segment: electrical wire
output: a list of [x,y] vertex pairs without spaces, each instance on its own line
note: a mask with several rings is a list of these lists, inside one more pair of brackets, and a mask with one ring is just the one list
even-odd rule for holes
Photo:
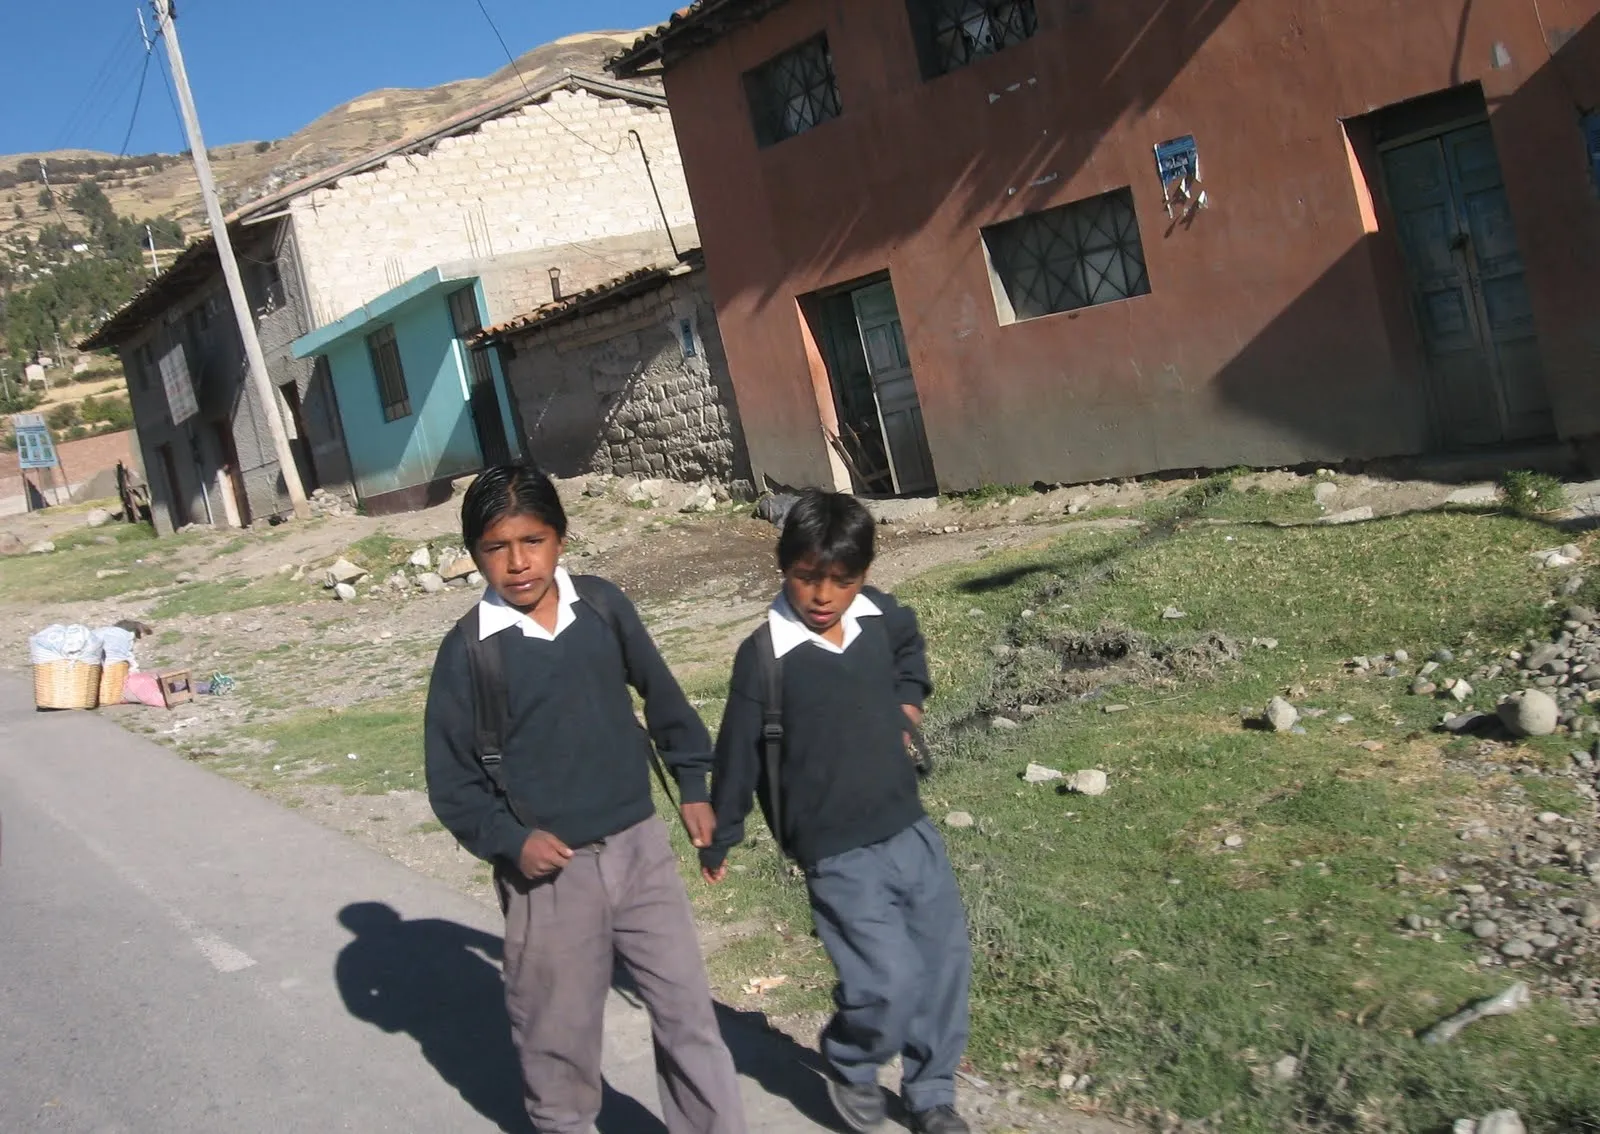
[[[550,120],[584,145],[608,157],[616,157],[625,145],[620,138],[617,148],[608,150],[563,121],[541,102],[529,103],[536,107]],[[520,67],[483,0],[476,0],[477,6],[489,25],[525,93],[531,100],[533,93],[522,73]]]
[[144,65],[140,75],[138,89],[136,93],[128,127],[118,154],[119,158],[125,157],[137,122],[152,52],[147,49]]

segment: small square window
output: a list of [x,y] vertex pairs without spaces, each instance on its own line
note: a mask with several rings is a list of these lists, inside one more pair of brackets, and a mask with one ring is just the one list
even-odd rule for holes
[[1033,37],[1038,27],[1034,0],[906,0],[918,46],[924,77],[932,79]]
[[693,324],[688,318],[683,318],[678,321],[678,327],[681,349],[685,358],[694,358],[698,355]]
[[367,342],[378,389],[385,422],[392,422],[411,415],[411,407],[393,326],[385,326],[367,337]]
[[842,114],[842,106],[826,36],[817,36],[747,73],[744,81],[758,144],[764,148],[807,131]]
[[1151,291],[1130,189],[1124,188],[1099,196],[1028,215],[982,230],[992,270],[1002,322],[1016,322],[1145,295]]

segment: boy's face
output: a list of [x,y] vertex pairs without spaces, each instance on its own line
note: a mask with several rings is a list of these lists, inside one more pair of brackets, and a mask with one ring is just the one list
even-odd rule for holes
[[510,605],[524,611],[531,611],[547,601],[557,601],[555,570],[564,549],[564,542],[553,527],[532,515],[520,514],[505,517],[488,527],[473,553],[474,560],[490,586]]
[[866,574],[853,575],[838,564],[822,565],[812,556],[796,561],[784,574],[784,591],[789,604],[813,633],[824,634],[836,627],[866,583]]

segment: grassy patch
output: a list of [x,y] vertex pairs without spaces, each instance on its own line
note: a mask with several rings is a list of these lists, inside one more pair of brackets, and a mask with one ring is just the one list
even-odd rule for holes
[[[1395,931],[1405,913],[1436,917],[1452,906],[1445,884],[1396,889],[1397,866],[1421,877],[1456,853],[1451,831],[1464,799],[1498,790],[1446,768],[1435,733],[1441,703],[1408,695],[1409,676],[1356,676],[1342,660],[1405,648],[1416,658],[1448,645],[1461,660],[1444,672],[1459,676],[1548,622],[1545,586],[1526,554],[1550,540],[1545,527],[1500,516],[1420,515],[1336,528],[1197,525],[1186,520],[1255,505],[1217,477],[1195,486],[1145,533],[1081,533],[1049,547],[927,575],[899,592],[920,611],[940,689],[929,724],[942,764],[924,794],[931,814],[968,810],[977,826],[946,835],[966,896],[976,953],[972,1055],[978,1065],[1051,1091],[1062,1072],[1089,1073],[1114,1104],[1213,1119],[1213,1129],[1266,1133],[1298,1128],[1439,1131],[1461,1116],[1514,1105],[1536,1129],[1577,1130],[1600,1109],[1600,1030],[1576,1028],[1559,1004],[1541,999],[1525,1014],[1477,1025],[1447,1049],[1422,1048],[1412,1033],[1512,978],[1479,970],[1468,935],[1441,929],[1438,938]],[[753,976],[789,975],[764,1008],[826,1010],[827,964],[808,933],[803,890],[765,842],[735,852],[730,885],[692,888],[703,916],[742,927],[737,941],[712,958],[717,981],[732,995]],[[986,709],[1014,692],[1015,658],[1109,626],[1138,634],[1158,652],[1225,635],[1241,652],[1200,674],[1157,673],[1089,700],[1060,699],[1015,732],[989,729]],[[1068,771],[1099,766],[1111,775],[1111,794],[1090,800],[1019,782],[1029,761]],[[1290,687],[1302,707],[1327,709],[1297,737],[1245,729],[1241,720]],[[1527,779],[1525,803],[1563,811],[1563,788]],[[1269,1068],[1285,1054],[1300,1059],[1299,1077],[1279,1082]],[[1303,503],[1263,494],[1273,512]],[[1255,637],[1277,639],[1278,649],[1248,648]]]
[[[164,585],[171,581],[171,573],[148,557],[155,549],[154,532],[144,526],[110,525],[100,531],[85,529],[54,538],[57,551],[47,554],[18,556],[0,559],[0,596],[17,602],[25,598],[31,602],[88,602]],[[100,533],[116,540],[108,546],[94,541]],[[126,573],[99,579],[100,571],[120,571]]]
[[320,710],[301,714],[264,730],[260,737],[275,744],[259,777],[268,782],[291,782],[297,779],[336,784],[364,794],[381,794],[393,789],[424,789],[422,742],[422,714],[426,690],[339,711]]
[[281,576],[258,580],[239,579],[190,584],[160,600],[151,611],[151,617],[161,619],[184,615],[204,616],[241,611],[271,606],[289,605],[310,600],[315,594],[306,584],[292,582]]

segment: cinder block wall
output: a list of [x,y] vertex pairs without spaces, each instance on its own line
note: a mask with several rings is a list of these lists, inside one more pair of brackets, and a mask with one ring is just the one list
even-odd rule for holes
[[691,227],[694,218],[668,110],[577,91],[558,91],[543,101],[489,122],[473,133],[443,139],[428,153],[395,157],[378,169],[355,175],[296,200],[291,209],[315,327],[328,324],[405,281],[440,264],[594,241],[664,228],[641,154],[628,131],[637,131],[644,144],[671,227]]

